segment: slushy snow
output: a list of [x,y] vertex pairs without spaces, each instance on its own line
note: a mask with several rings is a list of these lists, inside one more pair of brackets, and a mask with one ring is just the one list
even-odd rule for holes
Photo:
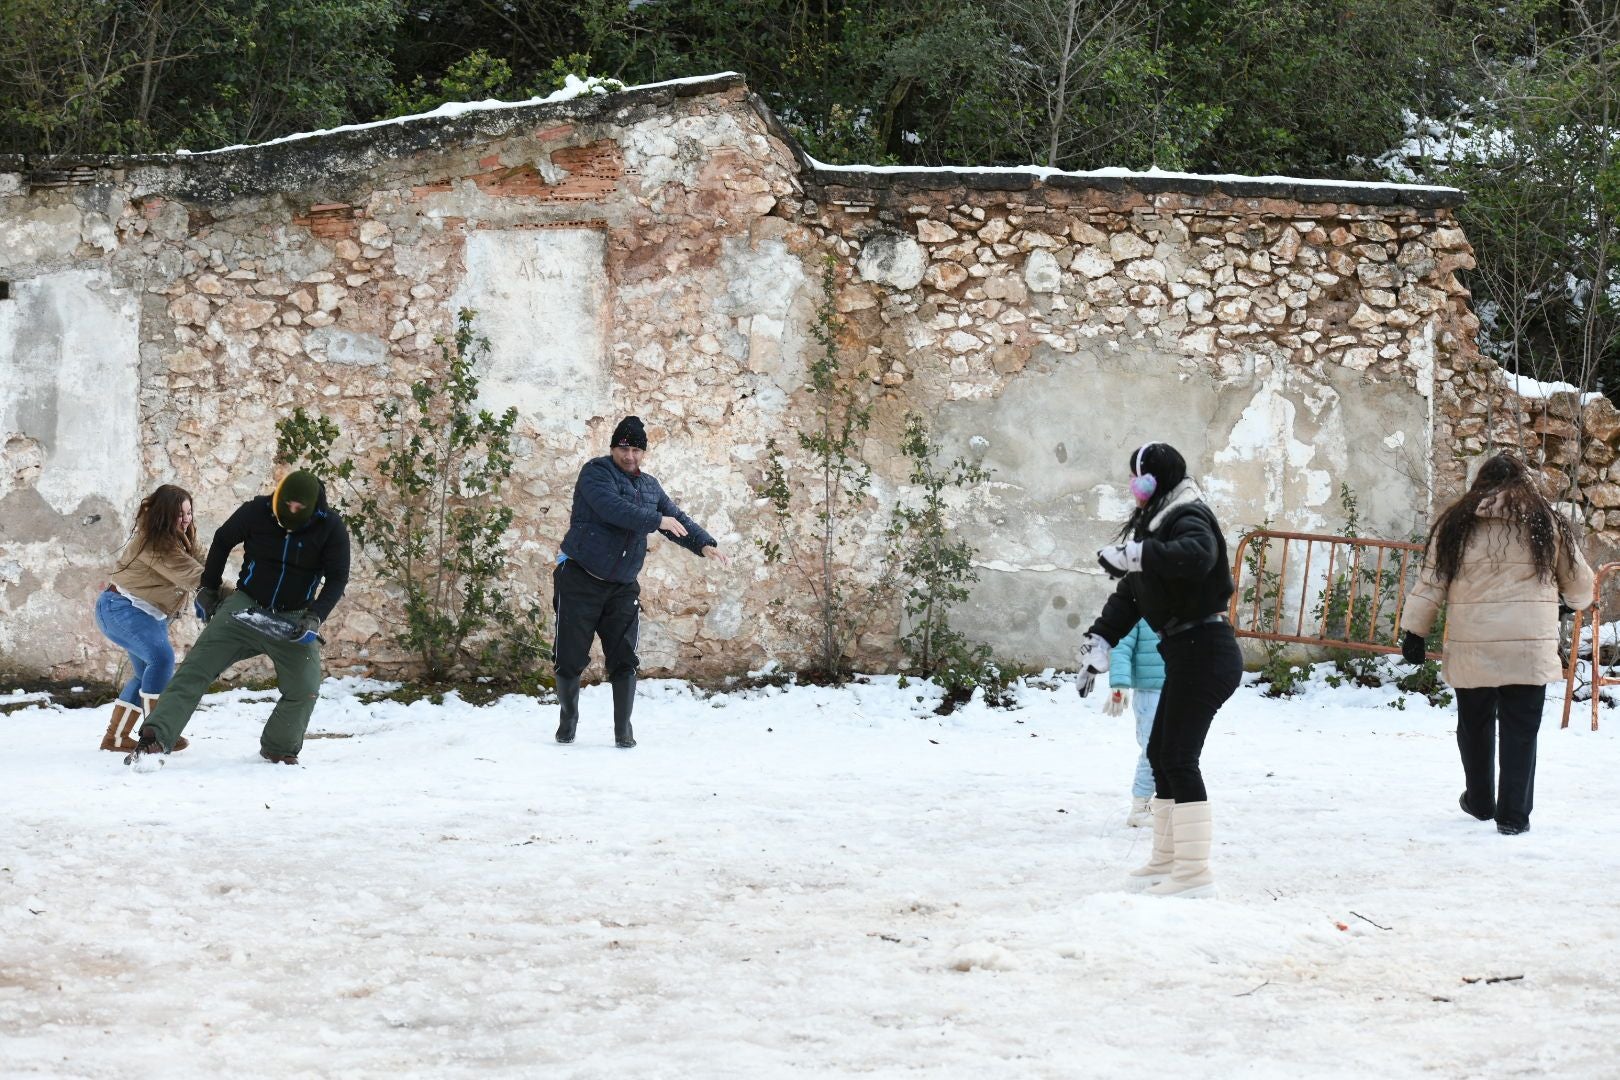
[[707,697],[679,681],[642,683],[633,752],[613,748],[608,687],[586,688],[578,743],[555,745],[556,707],[514,697],[487,708],[365,700],[362,681],[328,680],[299,767],[264,764],[255,751],[274,693],[233,691],[208,698],[187,731],[194,745],[145,777],[95,749],[106,715],[14,697],[0,769],[0,1072],[9,1077],[1146,1077],[1614,1077],[1620,1036],[1620,911],[1615,791],[1620,713],[1591,733],[1584,708],[1560,731],[1558,686],[1548,696],[1532,832],[1511,839],[1461,814],[1453,712],[1390,689],[1311,689],[1280,702],[1246,686],[1219,715],[1203,759],[1214,808],[1216,900],[1156,898],[1125,891],[1126,871],[1147,857],[1150,830],[1123,827],[1136,748],[1130,715],[1112,719],[1050,674],[1020,689],[1021,709],[933,715],[939,692],[882,676],[841,689],[764,689]]

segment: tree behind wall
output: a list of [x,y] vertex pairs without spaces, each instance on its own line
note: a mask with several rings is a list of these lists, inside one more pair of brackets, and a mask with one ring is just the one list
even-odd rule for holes
[[[1478,56],[1479,74],[1488,92],[1435,148],[1438,160],[1418,164],[1425,176],[1464,188],[1470,195],[1457,214],[1475,248],[1476,266],[1468,278],[1481,319],[1480,346],[1507,370],[1538,380],[1570,383],[1586,391],[1620,389],[1620,8],[1591,0],[1564,0],[1560,4],[1529,3],[1505,8],[1496,43],[1486,41]],[[1558,38],[1544,40],[1545,20],[1557,15]]]

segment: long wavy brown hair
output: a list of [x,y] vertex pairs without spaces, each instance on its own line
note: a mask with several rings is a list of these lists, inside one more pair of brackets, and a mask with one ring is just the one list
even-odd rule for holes
[[1522,458],[1504,451],[1485,461],[1467,492],[1441,514],[1432,531],[1428,558],[1441,583],[1449,584],[1460,570],[1463,554],[1477,524],[1481,505],[1494,500],[1490,516],[1505,519],[1518,527],[1530,549],[1539,579],[1545,582],[1553,577],[1560,551],[1577,544],[1571,525],[1543,494]]
[[179,528],[182,508],[187,501],[196,504],[188,491],[176,485],[165,484],[160,486],[142,501],[137,511],[134,531],[132,536],[133,548],[119,569],[127,568],[142,551],[149,549],[158,553],[181,551],[195,556],[199,550],[194,520],[183,533]]

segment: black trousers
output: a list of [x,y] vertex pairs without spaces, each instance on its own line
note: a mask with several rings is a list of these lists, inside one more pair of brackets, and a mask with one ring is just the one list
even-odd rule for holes
[[609,582],[596,578],[569,559],[553,570],[553,604],[556,627],[554,651],[555,674],[560,679],[577,679],[588,665],[593,638],[600,637],[607,676],[612,682],[635,675],[640,661],[636,651],[639,635],[639,583]]
[[[1483,819],[1494,816],[1499,825],[1527,826],[1533,805],[1537,741],[1545,697],[1545,685],[1506,685],[1498,687],[1457,689],[1457,741],[1465,775],[1467,804],[1470,812]],[[1500,777],[1493,784],[1493,778],[1498,730],[1500,726]]]
[[1203,624],[1160,641],[1158,648],[1165,663],[1165,679],[1146,751],[1159,798],[1183,802],[1203,802],[1208,798],[1199,765],[1203,746],[1215,714],[1242,682],[1243,660],[1231,625],[1225,622]]

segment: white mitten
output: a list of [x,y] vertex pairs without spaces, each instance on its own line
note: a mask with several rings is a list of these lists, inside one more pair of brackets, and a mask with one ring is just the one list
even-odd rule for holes
[[1114,689],[1103,708],[1105,715],[1116,717],[1123,714],[1131,699],[1131,691],[1127,689]]
[[1140,572],[1142,568],[1142,551],[1143,545],[1141,541],[1128,541],[1130,542],[1111,544],[1101,549],[1097,552],[1100,565],[1114,578],[1122,577],[1131,572]]
[[1110,659],[1111,647],[1100,635],[1090,634],[1079,654],[1079,677],[1078,690],[1081,697],[1089,695],[1094,684],[1095,676],[1108,670]]

